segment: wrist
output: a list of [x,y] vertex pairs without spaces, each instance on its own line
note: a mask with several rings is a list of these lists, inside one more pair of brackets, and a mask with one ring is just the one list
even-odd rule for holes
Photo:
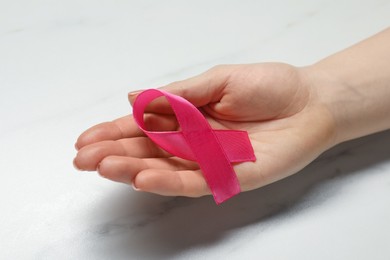
[[311,101],[313,105],[319,107],[322,115],[329,123],[332,134],[330,135],[329,146],[334,146],[338,144],[351,139],[354,138],[349,128],[352,124],[350,116],[351,116],[351,112],[347,103],[350,101],[346,100],[355,94],[350,92],[351,90],[340,77],[325,68],[319,64],[315,64],[302,68],[302,70],[306,79],[308,86],[311,90]]
[[311,80],[310,84],[317,94],[317,101],[325,106],[334,119],[335,125],[335,143],[341,142],[360,137],[388,129],[390,129],[390,102],[388,101],[390,96],[390,53],[388,49],[390,38],[390,29],[386,30],[342,51],[328,57],[304,69]]

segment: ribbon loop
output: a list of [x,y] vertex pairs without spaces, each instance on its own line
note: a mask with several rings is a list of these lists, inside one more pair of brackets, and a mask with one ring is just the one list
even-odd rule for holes
[[[188,101],[183,98],[161,90],[153,89],[149,89],[139,94],[133,106],[133,115],[136,122],[142,131],[152,140],[163,149],[172,154],[181,158],[197,162],[198,163],[217,204],[219,204],[240,192],[239,182],[232,166],[233,162],[255,161],[256,159],[247,132],[234,130],[213,130],[200,111]],[[169,131],[163,132],[146,130],[143,115],[146,108],[149,103],[160,96],[164,96],[171,106],[181,127],[182,131]]]

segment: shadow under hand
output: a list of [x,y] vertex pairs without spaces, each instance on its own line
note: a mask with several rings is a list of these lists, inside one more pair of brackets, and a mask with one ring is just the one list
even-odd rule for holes
[[[324,200],[337,195],[337,190],[344,184],[343,179],[358,175],[367,173],[366,169],[390,160],[390,131],[388,131],[342,144],[328,151],[299,173],[283,180],[254,191],[243,193],[217,207],[210,196],[197,199],[184,198],[180,197],[172,198],[143,193],[137,193],[133,192],[128,196],[121,193],[116,194],[119,198],[107,197],[111,204],[102,214],[108,214],[112,220],[96,227],[94,231],[95,242],[101,256],[108,256],[112,259],[125,258],[138,258],[155,259],[172,258],[193,249],[212,246],[228,238],[232,231],[252,225],[262,225],[261,229],[266,228],[268,223],[294,214],[298,214],[307,207],[316,207]],[[319,196],[324,190],[323,185],[328,182],[332,185],[326,185],[326,190],[332,187],[325,196]]]

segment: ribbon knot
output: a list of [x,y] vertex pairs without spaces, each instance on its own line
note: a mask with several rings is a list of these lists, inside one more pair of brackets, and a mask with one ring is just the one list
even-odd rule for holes
[[[133,116],[140,129],[152,140],[163,149],[172,154],[181,158],[197,162],[213,195],[215,202],[219,204],[240,192],[240,186],[232,164],[236,162],[255,161],[256,159],[248,135],[246,131],[232,130],[218,130],[212,129],[208,122],[197,108],[184,98],[169,93],[161,90],[153,89],[149,89],[139,94],[133,105]],[[143,116],[146,108],[149,103],[160,96],[164,96],[171,106],[181,127],[181,131],[150,131],[146,129]]]

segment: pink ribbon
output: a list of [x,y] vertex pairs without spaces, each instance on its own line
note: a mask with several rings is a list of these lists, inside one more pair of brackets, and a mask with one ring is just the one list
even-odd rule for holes
[[[232,130],[213,130],[200,111],[187,100],[179,96],[174,95],[164,91],[155,89],[149,89],[139,94],[133,105],[133,115],[136,122],[142,131],[152,140],[163,149],[172,154],[181,158],[197,162],[214,197],[215,202],[219,204],[239,193],[240,189],[239,183],[232,164],[236,162],[255,161],[256,159],[248,135],[246,131]],[[149,103],[160,96],[164,96],[171,106],[181,127],[182,131],[150,131],[146,129],[143,116],[146,108]]]

